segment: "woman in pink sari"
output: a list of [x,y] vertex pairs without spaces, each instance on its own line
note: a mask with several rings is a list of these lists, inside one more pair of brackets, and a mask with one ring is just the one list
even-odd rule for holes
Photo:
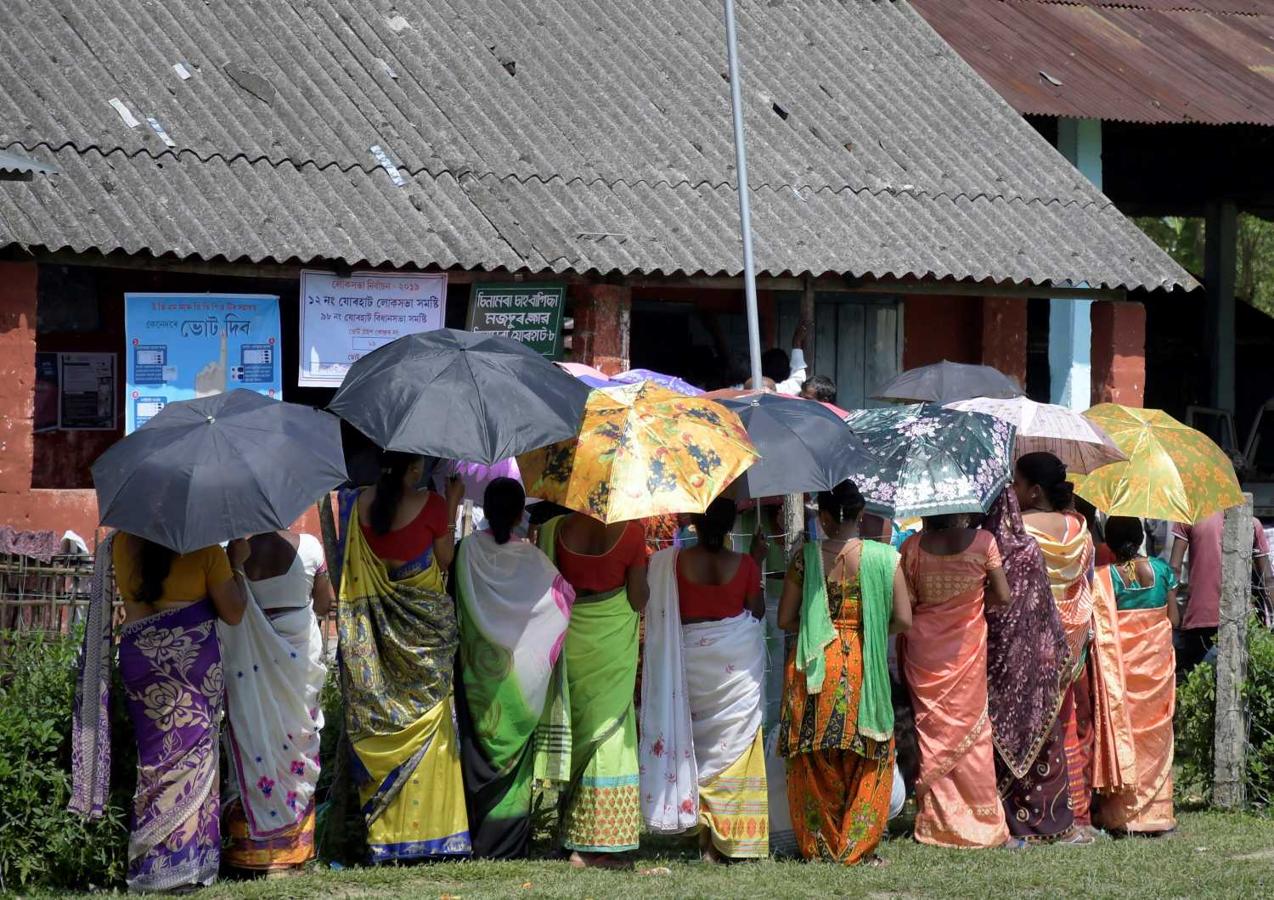
[[915,822],[915,839],[921,843],[958,848],[1021,847],[1024,843],[1010,836],[998,792],[987,694],[987,631],[983,602],[1007,605],[1010,595],[996,542],[991,533],[969,527],[966,515],[926,517],[923,532],[904,543],[901,563],[913,600],[913,620],[900,656],[914,706],[920,754],[920,775],[916,785],[918,811]]

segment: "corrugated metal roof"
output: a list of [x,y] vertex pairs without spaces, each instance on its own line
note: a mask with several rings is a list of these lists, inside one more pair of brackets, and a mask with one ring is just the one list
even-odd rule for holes
[[1022,113],[1149,123],[1181,123],[1274,125],[1274,0],[1210,0],[1201,3],[1178,0],[1131,0],[1127,4],[1088,0],[912,0],[923,16],[1000,94]]
[[[33,0],[21,13],[0,3],[0,146],[58,161],[64,176],[0,190],[0,243],[259,260],[340,259],[348,262],[618,272],[736,272],[740,271],[723,29],[718,0],[396,0],[294,0],[155,3],[144,0]],[[1157,250],[952,52],[905,3],[865,0],[782,2],[741,2],[740,34],[759,261],[763,271],[932,276],[1029,282],[1086,280],[1095,286],[1194,286],[1188,275]],[[370,150],[381,146],[409,182],[396,189]]]

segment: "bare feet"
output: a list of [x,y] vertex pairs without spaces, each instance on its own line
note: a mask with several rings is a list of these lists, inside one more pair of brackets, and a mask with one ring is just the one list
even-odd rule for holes
[[586,868],[629,869],[633,866],[631,860],[614,854],[602,853],[582,853],[578,851],[572,851],[569,860],[572,867],[581,869]]
[[889,866],[889,861],[877,855],[873,855],[863,860],[863,865],[873,868],[884,868]]

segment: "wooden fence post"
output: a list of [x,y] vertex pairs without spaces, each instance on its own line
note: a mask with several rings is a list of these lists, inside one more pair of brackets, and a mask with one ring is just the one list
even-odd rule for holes
[[1225,810],[1240,810],[1246,805],[1245,757],[1248,734],[1248,724],[1242,693],[1247,671],[1246,631],[1252,603],[1251,581],[1253,534],[1253,497],[1246,493],[1244,505],[1225,510],[1222,543],[1222,577],[1217,644],[1215,723],[1214,742],[1213,805]]

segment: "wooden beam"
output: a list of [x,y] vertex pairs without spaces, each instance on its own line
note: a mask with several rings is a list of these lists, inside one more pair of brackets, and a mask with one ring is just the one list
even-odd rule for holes
[[1235,409],[1235,357],[1237,210],[1235,202],[1224,200],[1209,204],[1205,224],[1205,285],[1207,300],[1206,335],[1206,357],[1212,368],[1210,400],[1213,407],[1233,413]]

